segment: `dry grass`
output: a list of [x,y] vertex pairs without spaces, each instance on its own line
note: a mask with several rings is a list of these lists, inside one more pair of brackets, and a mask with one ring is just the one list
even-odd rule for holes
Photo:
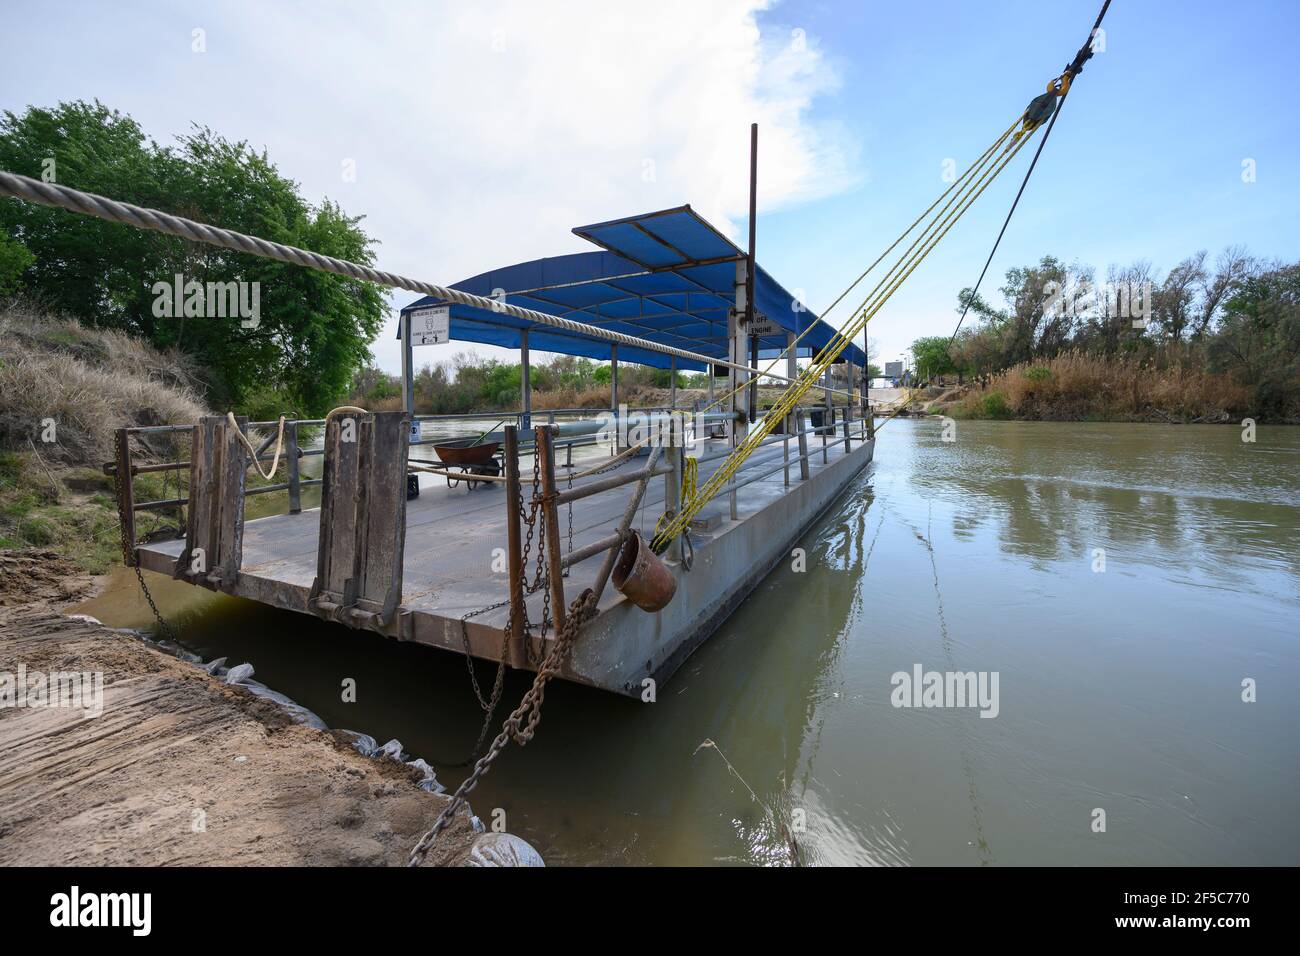
[[[97,465],[113,457],[113,431],[121,426],[189,423],[208,413],[202,403],[191,364],[177,352],[160,352],[122,332],[86,328],[73,320],[48,317],[17,305],[0,312],[0,340],[4,343],[0,358],[0,446],[29,452],[34,443],[43,458],[70,465]],[[40,441],[48,419],[56,423],[56,442]]]
[[956,411],[969,417],[1011,417],[1048,420],[1216,421],[1251,413],[1252,389],[1234,382],[1228,375],[1175,367],[1157,369],[1131,360],[1102,358],[1080,353],[1068,353],[1052,359],[1021,364],[995,376],[985,388],[970,391],[956,407]]
[[404,409],[403,398],[399,395],[375,400],[373,399],[368,402],[364,403],[367,410],[371,412],[386,411],[399,411]]
[[[535,410],[591,408],[592,409],[608,409],[610,402],[610,390],[608,386],[594,386],[584,389],[562,388],[545,391],[534,391],[532,404]],[[629,405],[640,404],[641,388],[620,389],[620,399]]]

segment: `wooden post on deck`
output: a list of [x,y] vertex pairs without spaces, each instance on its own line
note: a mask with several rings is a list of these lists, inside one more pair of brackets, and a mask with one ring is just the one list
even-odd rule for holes
[[307,611],[354,626],[382,630],[390,625],[401,604],[406,526],[406,484],[411,416],[404,412],[349,413],[329,419],[325,431],[319,532],[317,542],[317,573],[308,598]]
[[236,434],[236,430],[242,434],[247,432],[248,420],[247,416],[236,416],[234,429],[223,419],[218,420],[217,432],[221,455],[218,476],[219,499],[217,504],[219,525],[219,547],[209,553],[210,572],[218,575],[221,586],[229,588],[235,584],[242,561],[242,544],[244,520],[246,473],[250,460],[243,442]]
[[511,618],[511,631],[509,637],[509,662],[512,667],[523,668],[527,662],[524,644],[524,596],[521,524],[519,509],[521,494],[518,448],[518,426],[506,425],[504,446],[506,475],[508,565]]
[[566,614],[558,512],[558,507],[555,499],[556,489],[553,433],[550,426],[536,426],[535,431],[535,448],[538,455],[542,482],[543,518],[545,522],[549,586],[551,592],[552,614],[557,637],[564,627]]
[[119,511],[122,524],[123,550],[123,561],[129,567],[136,567],[133,481],[128,428],[119,428],[116,433],[116,482]]

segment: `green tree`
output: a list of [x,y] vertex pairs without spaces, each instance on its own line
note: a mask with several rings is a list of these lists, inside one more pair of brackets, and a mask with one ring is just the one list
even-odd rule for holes
[[911,347],[919,377],[924,381],[940,375],[957,373],[958,369],[948,350],[949,338],[944,336],[929,336],[914,340]]
[[[160,347],[176,346],[195,357],[207,376],[213,404],[235,407],[272,384],[301,414],[320,414],[345,393],[354,374],[369,358],[369,344],[381,328],[385,307],[379,291],[370,284],[9,199],[0,200],[0,234],[22,244],[36,258],[23,272],[27,291],[51,309],[77,316],[87,324],[124,329]],[[266,155],[200,127],[168,148],[147,139],[136,121],[99,103],[71,102],[49,109],[30,108],[20,116],[7,111],[0,120],[0,167],[35,177],[45,174],[59,183],[364,264],[373,263],[373,243],[354,218],[329,201],[314,207],[300,196],[297,184],[280,174]],[[178,273],[185,283],[244,283],[246,305],[257,289],[257,322],[236,314],[223,317],[168,315],[160,300],[162,284],[171,284]]]
[[1210,344],[1211,366],[1234,370],[1240,380],[1255,387],[1258,414],[1270,416],[1286,415],[1288,404],[1296,398],[1300,355],[1300,263],[1267,271],[1240,281],[1225,303],[1223,319]]
[[22,274],[36,259],[21,243],[9,240],[0,235],[0,297],[15,294],[22,286]]

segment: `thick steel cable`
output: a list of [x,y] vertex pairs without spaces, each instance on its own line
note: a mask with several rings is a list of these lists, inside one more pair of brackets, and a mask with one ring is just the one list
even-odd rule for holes
[[[253,255],[422,294],[556,328],[569,333],[703,363],[752,373],[752,367],[521,307],[347,261],[127,203],[53,183],[47,183],[7,171],[0,171],[0,195],[61,209]],[[769,376],[790,384],[797,380],[773,373]],[[846,390],[834,389],[837,393],[848,394]]]

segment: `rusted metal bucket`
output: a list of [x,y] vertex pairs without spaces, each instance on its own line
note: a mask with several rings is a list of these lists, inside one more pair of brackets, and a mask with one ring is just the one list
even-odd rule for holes
[[677,587],[676,579],[637,532],[633,529],[624,541],[615,562],[612,574],[612,581],[616,589],[639,607],[649,612],[657,612],[671,602]]

